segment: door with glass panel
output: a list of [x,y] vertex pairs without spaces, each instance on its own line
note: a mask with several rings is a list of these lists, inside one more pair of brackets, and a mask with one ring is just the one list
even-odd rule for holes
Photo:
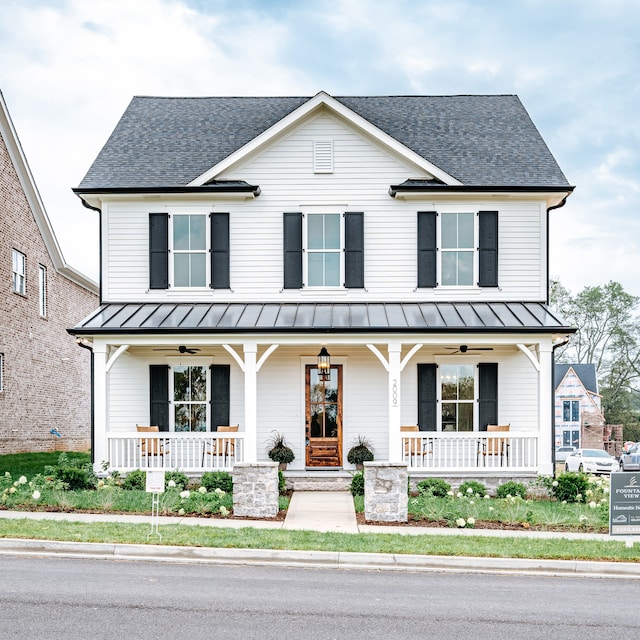
[[316,365],[307,365],[306,370],[306,448],[305,463],[307,467],[340,467],[342,463],[342,365],[331,365],[329,379],[324,381]]
[[207,431],[207,366],[174,366],[172,370],[173,400],[173,424],[175,432],[202,432]]
[[439,366],[441,386],[441,431],[450,431],[461,432],[474,430],[474,405],[475,401],[474,376],[475,365],[471,364],[443,364]]

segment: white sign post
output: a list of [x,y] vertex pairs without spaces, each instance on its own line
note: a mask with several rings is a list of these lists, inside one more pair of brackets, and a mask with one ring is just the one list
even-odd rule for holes
[[162,537],[158,530],[159,510],[159,495],[165,491],[165,470],[148,470],[146,477],[146,492],[152,494],[151,529],[147,537],[148,540],[151,535],[157,535],[161,541]]

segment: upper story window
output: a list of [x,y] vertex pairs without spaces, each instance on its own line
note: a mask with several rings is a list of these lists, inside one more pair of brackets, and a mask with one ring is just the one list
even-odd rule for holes
[[189,288],[211,287],[213,289],[228,289],[230,285],[229,262],[230,251],[229,242],[229,213],[213,212],[209,214],[157,213],[149,213],[149,289]]
[[563,422],[580,422],[580,404],[578,400],[564,400],[563,403]]
[[306,232],[307,280],[308,287],[340,287],[344,281],[342,275],[342,245],[341,214],[308,214],[307,219]]
[[207,216],[202,214],[173,214],[171,218],[171,235],[172,243],[170,247],[172,260],[172,283],[174,287],[206,287],[209,281],[208,266],[208,251]]
[[47,317],[47,271],[45,266],[39,264],[39,269],[38,273],[39,279],[39,313],[42,318]]
[[440,281],[443,286],[473,286],[477,280],[474,277],[475,245],[475,215],[471,213],[445,213],[440,216],[440,235],[441,239],[440,256]]
[[363,212],[329,213],[315,213],[285,212],[283,216],[283,271],[284,289],[302,289],[306,287],[327,287],[364,288],[364,216]]
[[12,290],[17,293],[25,295],[26,291],[26,256],[18,250],[12,249]]
[[420,211],[418,215],[417,226],[417,279],[419,288],[454,287],[498,287],[498,211],[454,212]]

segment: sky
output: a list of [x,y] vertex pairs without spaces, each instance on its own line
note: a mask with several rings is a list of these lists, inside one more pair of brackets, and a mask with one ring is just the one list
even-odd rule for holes
[[67,263],[93,278],[98,279],[98,214],[83,207],[71,190],[78,185],[134,95],[191,96],[312,96],[322,90],[332,95],[413,95],[518,94],[575,191],[563,207],[550,213],[550,274],[573,292],[615,280],[629,293],[640,296],[640,4],[633,0],[0,0],[0,87]]

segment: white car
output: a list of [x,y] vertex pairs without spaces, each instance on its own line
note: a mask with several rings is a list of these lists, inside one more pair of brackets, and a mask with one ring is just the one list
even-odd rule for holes
[[608,474],[619,471],[619,462],[605,451],[596,449],[578,449],[567,457],[565,461],[565,471],[593,473],[604,473]]
[[555,453],[555,459],[556,463],[560,463],[565,462],[567,457],[571,454],[575,452],[577,448],[573,446],[562,446],[556,448]]

